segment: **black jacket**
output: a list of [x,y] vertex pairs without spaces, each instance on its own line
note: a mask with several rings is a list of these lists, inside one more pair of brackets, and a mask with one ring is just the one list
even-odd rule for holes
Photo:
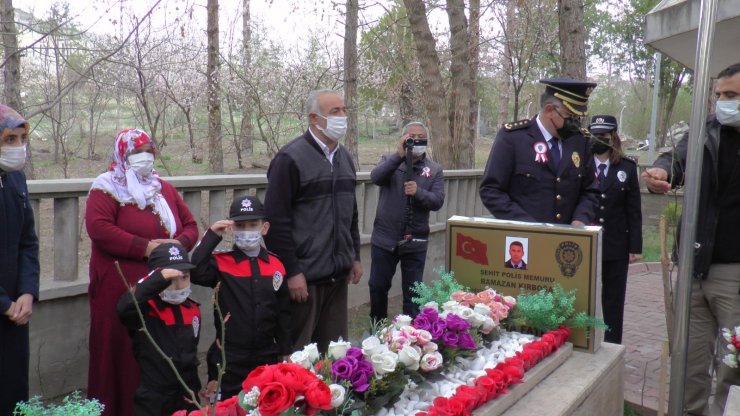
[[[397,153],[392,153],[383,156],[376,167],[371,172],[371,181],[380,187],[380,193],[372,236],[372,244],[391,251],[395,248],[405,231],[407,197],[404,194],[404,186],[407,169],[405,159],[400,157]],[[443,205],[445,196],[444,189],[444,180],[442,166],[425,156],[413,163],[413,170],[414,180],[417,184],[417,191],[412,200],[413,218],[407,232],[417,238],[426,239],[429,234],[429,212],[439,210]]]
[[[278,258],[262,249],[257,257],[250,258],[237,248],[227,252],[211,254],[222,239],[208,228],[192,255],[192,261],[197,267],[191,271],[191,281],[196,284],[213,287],[220,283],[218,298],[222,316],[231,315],[226,324],[226,352],[237,350],[276,356],[290,354],[292,345],[292,339],[290,333],[290,299],[283,265]],[[214,309],[217,337],[221,339],[220,321]]]
[[[587,224],[593,223],[597,191],[593,186],[594,179],[587,167],[590,154],[588,143],[583,136],[577,135],[562,141],[562,154],[559,166],[556,170],[544,137],[538,126],[536,118],[505,125],[499,131],[494,142],[483,176],[480,187],[480,197],[485,207],[498,219],[565,224],[569,224],[575,219]],[[534,149],[543,145],[546,150],[547,162],[536,161],[538,153]]]
[[[694,278],[706,279],[712,260],[719,209],[718,178],[718,152],[722,125],[713,117],[706,124],[706,136],[703,141],[703,157],[701,175],[699,184],[700,194],[696,228],[694,272]],[[689,135],[687,133],[678,144],[674,151],[663,154],[654,162],[653,166],[661,168],[667,171],[669,175],[668,179],[674,188],[684,184]]]
[[[599,195],[595,224],[603,227],[602,252],[602,260],[607,261],[626,260],[630,253],[642,254],[642,221],[640,188],[636,163],[632,159],[622,158],[619,163],[609,165],[603,189]],[[598,173],[592,155],[589,154],[594,176]]]
[[[135,293],[136,300],[142,312],[146,326],[152,337],[167,356],[171,358],[183,379],[196,393],[200,388],[198,372],[197,346],[199,341],[201,317],[199,303],[189,299],[177,306],[160,300],[159,294],[171,284],[164,278],[158,269],[137,283]],[[161,392],[180,391],[181,386],[171,368],[157,351],[143,331],[141,321],[130,293],[126,291],[121,297],[117,307],[121,322],[128,328],[132,341],[134,354],[141,368],[141,384],[147,388]]]

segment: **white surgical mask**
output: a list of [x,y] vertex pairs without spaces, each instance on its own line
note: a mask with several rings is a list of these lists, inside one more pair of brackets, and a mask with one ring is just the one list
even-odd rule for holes
[[166,289],[160,293],[160,296],[163,301],[168,303],[177,305],[182,303],[190,296],[191,292],[191,287],[189,286],[182,289]]
[[347,128],[347,116],[330,116],[326,117],[320,114],[317,114],[321,117],[327,120],[327,126],[325,130],[317,124],[316,126],[326,137],[335,142],[339,141],[345,136]]
[[740,100],[730,100],[726,101],[716,101],[716,116],[718,120],[722,125],[734,127],[740,127]]
[[234,242],[237,247],[243,251],[252,251],[259,247],[262,240],[262,236],[260,231],[233,231]]
[[23,169],[26,159],[26,145],[22,146],[5,146],[0,149],[0,169],[7,172],[16,171]]
[[140,175],[146,177],[152,174],[154,163],[154,154],[147,152],[141,152],[143,153],[131,154],[128,158],[128,162],[129,168],[136,172]]
[[418,157],[424,154],[426,151],[427,146],[415,146],[412,148],[412,152],[413,156]]

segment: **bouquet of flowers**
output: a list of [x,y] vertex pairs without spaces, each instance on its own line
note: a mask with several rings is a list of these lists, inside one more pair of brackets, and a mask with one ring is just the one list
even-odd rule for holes
[[738,352],[740,349],[740,325],[733,328],[723,328],[722,332],[724,339],[728,342],[727,349],[731,352],[723,357],[723,363],[732,368],[738,368]]

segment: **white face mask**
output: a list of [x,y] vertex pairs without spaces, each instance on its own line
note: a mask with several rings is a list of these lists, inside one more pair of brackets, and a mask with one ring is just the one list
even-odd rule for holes
[[259,247],[262,240],[262,236],[260,231],[233,231],[234,242],[237,247],[243,251],[250,251],[255,249]]
[[129,168],[136,172],[140,175],[146,177],[152,174],[154,163],[154,154],[147,152],[141,152],[143,153],[131,154],[128,158],[128,162]]
[[414,146],[412,149],[412,155],[416,157],[418,157],[422,155],[426,152],[427,146]]
[[325,134],[324,135],[332,141],[336,142],[340,140],[345,136],[347,128],[347,116],[330,116],[326,117],[320,114],[317,114],[321,117],[327,120],[327,126],[325,130],[320,126],[317,123],[316,128]]
[[740,100],[730,100],[728,101],[717,101],[716,106],[716,116],[718,120],[722,125],[734,127],[740,127]]
[[17,147],[13,146],[5,146],[0,149],[0,169],[7,172],[18,171],[24,168],[26,157],[26,145]]
[[166,289],[162,292],[160,294],[161,299],[165,302],[176,305],[182,303],[190,296],[191,292],[191,287],[189,286],[182,289]]

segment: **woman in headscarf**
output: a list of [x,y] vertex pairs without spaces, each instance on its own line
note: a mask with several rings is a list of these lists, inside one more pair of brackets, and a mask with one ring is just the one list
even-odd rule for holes
[[16,402],[28,400],[29,388],[29,329],[28,322],[31,317],[33,301],[38,298],[39,286],[39,245],[34,225],[34,217],[27,191],[26,178],[22,170],[26,160],[27,137],[29,132],[28,123],[14,109],[0,104],[0,375],[0,415],[12,415]]
[[105,406],[104,415],[133,416],[133,404],[136,387],[139,383],[139,369],[133,355],[130,339],[116,312],[116,303],[127,288],[113,264],[118,261],[129,286],[147,273],[146,259],[154,248],[166,242],[176,242],[191,251],[198,237],[197,224],[185,203],[172,185],[161,179],[153,168],[156,148],[147,133],[136,128],[120,131],[116,138],[109,171],[98,176],[93,183],[87,199],[85,217],[86,228],[92,243],[92,250],[89,267],[90,280],[89,291],[90,315],[88,397],[100,400]]

